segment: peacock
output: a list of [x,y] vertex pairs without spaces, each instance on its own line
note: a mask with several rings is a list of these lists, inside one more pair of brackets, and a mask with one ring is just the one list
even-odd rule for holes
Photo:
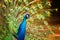
[[29,18],[29,14],[26,14],[24,17],[23,21],[22,22],[19,26],[17,36],[17,40],[24,40],[26,31],[26,19]]
[[[41,40],[41,37],[36,35],[37,35],[43,34],[40,32],[36,30],[39,30],[43,28],[43,26],[49,23],[46,22],[46,18],[50,18],[48,16],[50,16],[50,11],[49,10],[50,10],[50,2],[47,0],[44,1],[43,0],[39,0],[39,2],[35,2],[38,1],[38,0],[35,1],[33,0],[24,0],[24,1],[18,1],[18,0],[16,0],[14,1],[14,0],[2,0],[0,1],[1,3],[0,3],[0,9],[2,9],[0,10],[0,15],[2,13],[4,16],[3,20],[0,19],[1,20],[0,25],[2,25],[2,26],[0,26],[0,33],[2,34],[0,35],[0,40],[13,40],[15,35],[16,36],[17,40],[24,40],[25,37],[25,32],[27,32],[27,35],[26,36],[27,36],[26,40],[28,40],[29,39],[29,40],[32,40],[32,39],[39,40],[40,39]],[[27,20],[27,31],[26,31],[26,20],[28,16],[27,16],[27,14],[24,16],[24,18],[21,24],[19,25],[20,22],[22,21],[18,19],[22,19],[21,17],[22,15],[25,14],[24,12],[27,12],[30,13],[28,15],[30,14],[30,16],[31,16],[29,20]],[[18,29],[18,33],[17,33],[17,29]],[[49,8],[49,10],[47,10]],[[30,34],[31,34],[31,37]],[[3,25],[5,25],[3,26]],[[50,26],[48,25],[48,26]],[[28,28],[28,27],[30,27]],[[32,29],[31,28],[32,27]],[[46,32],[46,33],[48,33]],[[38,34],[38,33],[40,33]],[[12,34],[14,34],[12,35]],[[10,36],[12,36],[10,37]],[[41,1],[41,2],[40,2]],[[42,9],[42,10],[41,9]],[[23,13],[23,14],[22,13]],[[5,14],[5,15],[4,15]],[[22,14],[22,15],[21,15]],[[32,16],[31,15],[32,15]],[[2,16],[3,17],[3,16]],[[1,18],[1,17],[0,18]],[[4,21],[3,20],[4,20]],[[20,22],[19,22],[20,21]],[[6,25],[6,26],[5,26]],[[18,25],[19,25],[19,26]],[[14,36],[13,36],[14,35]],[[31,38],[31,39],[30,39]],[[43,38],[44,39],[44,38]],[[45,39],[46,39],[46,38]]]

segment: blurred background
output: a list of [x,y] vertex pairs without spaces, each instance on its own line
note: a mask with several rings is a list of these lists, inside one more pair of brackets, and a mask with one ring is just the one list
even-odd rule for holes
[[[15,38],[17,31],[18,31],[19,23],[20,25],[23,19],[25,14],[28,13],[30,16],[30,18],[26,20],[27,22],[26,28],[27,26],[26,31],[26,33],[25,40],[60,40],[60,2],[59,4],[60,1],[58,0],[0,0],[0,40],[18,40]],[[15,36],[13,36],[14,34]]]

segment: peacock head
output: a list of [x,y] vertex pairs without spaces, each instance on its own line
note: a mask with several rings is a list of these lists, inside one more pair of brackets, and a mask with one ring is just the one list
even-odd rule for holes
[[27,19],[31,16],[29,14],[25,14],[25,18]]

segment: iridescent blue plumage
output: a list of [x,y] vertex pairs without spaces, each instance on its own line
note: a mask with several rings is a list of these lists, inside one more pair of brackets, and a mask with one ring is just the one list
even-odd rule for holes
[[29,16],[29,14],[26,14],[24,17],[23,21],[22,22],[19,27],[18,31],[18,35],[17,40],[24,40],[26,31],[26,20]]

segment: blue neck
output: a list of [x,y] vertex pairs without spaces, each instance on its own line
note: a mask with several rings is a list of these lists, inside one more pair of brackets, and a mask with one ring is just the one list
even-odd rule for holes
[[19,27],[18,32],[18,36],[17,40],[24,40],[25,36],[26,28],[26,19],[25,16],[22,22]]

